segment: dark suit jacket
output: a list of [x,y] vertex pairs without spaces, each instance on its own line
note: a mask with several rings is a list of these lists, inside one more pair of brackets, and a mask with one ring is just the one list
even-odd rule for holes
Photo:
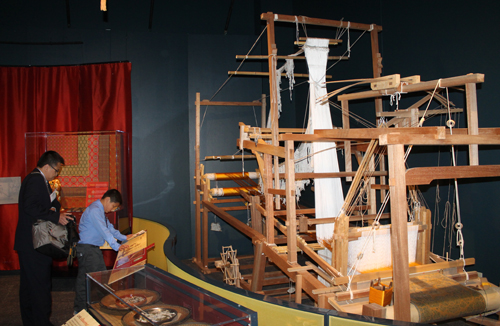
[[[19,208],[19,215],[15,238],[14,250],[19,251],[33,250],[32,231],[32,224],[39,219],[48,220],[58,224],[61,205],[56,198],[52,203],[51,201],[48,186],[43,176],[38,169],[34,169],[23,181],[20,189],[18,206]],[[54,207],[57,211],[52,211],[50,207]]]

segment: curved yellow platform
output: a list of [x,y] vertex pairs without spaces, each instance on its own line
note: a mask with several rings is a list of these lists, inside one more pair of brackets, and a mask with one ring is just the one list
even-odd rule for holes
[[155,222],[139,218],[134,218],[133,229],[134,233],[144,229],[148,231],[148,244],[156,243],[154,250],[148,252],[148,263],[165,270],[174,275],[211,292],[257,312],[259,325],[279,326],[284,325],[300,325],[304,326],[325,325],[357,325],[392,324],[391,320],[377,320],[381,323],[376,323],[376,318],[340,313],[334,310],[328,310],[287,302],[229,286],[223,283],[208,278],[200,272],[191,269],[181,262],[172,252],[173,243],[176,235],[173,229]]

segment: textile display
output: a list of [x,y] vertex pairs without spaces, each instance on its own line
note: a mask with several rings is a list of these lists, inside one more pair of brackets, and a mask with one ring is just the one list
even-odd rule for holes
[[439,273],[429,273],[410,278],[410,302],[415,305],[419,313],[419,319],[421,323],[435,322],[455,318],[474,315],[482,313],[486,306],[484,297],[479,293]]
[[[95,64],[71,66],[37,67],[0,67],[0,178],[19,176],[24,179],[27,169],[33,169],[33,166],[26,167],[25,156],[25,132],[67,132],[90,131],[110,131],[119,130],[132,134],[131,99],[131,62],[116,63]],[[72,144],[81,140],[69,137],[67,143],[60,143],[60,139],[55,138],[48,141],[48,145],[60,151],[68,166],[62,170],[61,181],[63,189],[69,184],[80,184],[98,173],[99,162],[96,155],[81,160],[80,154]],[[13,250],[14,238],[18,216],[18,204],[0,205],[0,270],[14,270],[20,268],[17,253]],[[70,166],[81,166],[87,165],[86,171],[88,172],[84,178],[68,175],[74,172]],[[96,139],[86,146],[95,146],[100,140]],[[131,188],[127,198],[132,198]]]

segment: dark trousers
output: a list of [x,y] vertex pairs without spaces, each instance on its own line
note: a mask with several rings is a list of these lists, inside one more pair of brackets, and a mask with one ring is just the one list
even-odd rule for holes
[[51,274],[52,258],[42,254],[34,250],[28,250],[26,251],[18,251],[20,266],[20,287],[19,294],[21,315],[24,326],[29,326],[36,325],[45,326],[52,325],[50,322],[51,306],[52,302],[51,293]]
[[106,270],[106,267],[101,250],[96,246],[84,244],[77,244],[78,272],[75,289],[76,294],[74,304],[74,311],[77,313],[86,308],[87,291],[86,290],[86,274],[89,273]]

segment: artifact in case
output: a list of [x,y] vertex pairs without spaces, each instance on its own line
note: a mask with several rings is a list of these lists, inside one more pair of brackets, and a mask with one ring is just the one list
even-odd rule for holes
[[131,326],[154,325],[257,325],[257,313],[185,281],[160,269],[148,264],[148,265],[127,268],[127,276],[109,284],[112,270],[87,274],[87,308],[94,318],[103,325],[122,325]]

